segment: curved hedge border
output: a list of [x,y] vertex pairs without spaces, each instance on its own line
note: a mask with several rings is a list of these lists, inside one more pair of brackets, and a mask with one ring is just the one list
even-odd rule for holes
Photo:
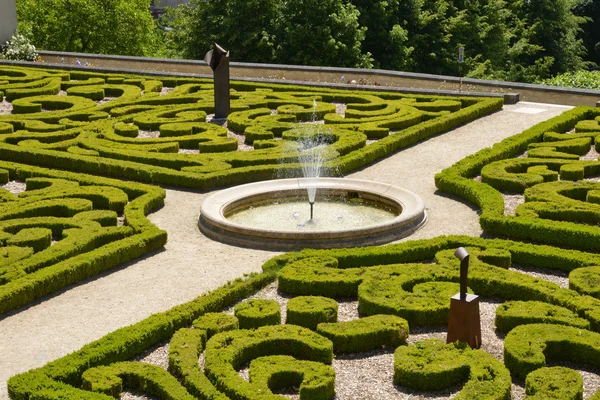
[[572,326],[583,329],[590,329],[590,323],[585,319],[578,317],[576,313],[566,308],[538,301],[530,301],[526,302],[520,301],[510,301],[504,303],[497,308],[496,313],[495,324],[498,330],[502,332],[507,333],[517,326],[530,324],[541,323],[556,324]]
[[255,359],[250,363],[250,380],[260,388],[262,393],[267,393],[272,390],[289,387],[299,387],[299,398],[302,400],[330,400],[334,395],[335,371],[331,366],[312,361],[301,360],[288,356],[280,355],[278,356],[268,356]]
[[[237,138],[228,137],[225,128],[206,122],[206,115],[214,109],[211,80],[189,78],[162,78],[117,74],[113,75],[80,71],[61,72],[0,65],[1,89],[13,106],[13,115],[0,115],[0,159],[138,181],[191,188],[208,189],[272,178],[282,172],[289,176],[302,174],[298,158],[301,145],[284,146],[304,136],[317,136],[325,140],[331,150],[324,166],[330,175],[341,175],[355,170],[401,149],[502,108],[502,99],[425,96],[313,88],[232,81],[232,112],[227,120],[230,128],[245,136],[246,143],[255,145],[253,151],[237,151]],[[324,120],[326,125],[310,130],[300,123],[314,117]],[[140,129],[160,131],[159,138],[137,138]],[[340,118],[333,102],[347,103],[346,118]],[[159,96],[162,87],[175,87],[171,93]],[[179,154],[179,149],[196,150],[200,154]],[[367,138],[379,140],[366,147]],[[69,96],[57,95],[61,89]]]
[[[600,227],[575,223],[589,218],[598,219],[595,190],[600,189],[598,184],[579,182],[554,182],[560,176],[562,180],[575,181],[600,173],[600,161],[579,161],[578,156],[573,159],[561,158],[563,154],[580,154],[590,147],[591,139],[600,136],[600,130],[592,131],[597,124],[588,129],[588,121],[599,117],[600,109],[588,107],[577,107],[491,146],[469,156],[436,175],[436,185],[439,189],[466,199],[481,208],[480,224],[486,232],[511,238],[595,251],[600,250]],[[531,198],[532,204],[526,203],[519,208],[516,216],[505,216],[501,190],[512,192],[525,192],[526,198]],[[546,197],[538,200],[535,193],[539,190],[546,190]],[[512,158],[529,149],[529,158]],[[473,180],[481,172],[482,182]],[[584,184],[588,188],[583,192],[578,188]],[[573,127],[576,133],[565,135]],[[589,194],[586,205],[586,194]],[[571,189],[569,195],[567,187]]]
[[551,359],[555,361],[571,361],[596,367],[600,366],[600,333],[593,332],[569,326],[546,324],[532,324],[515,327],[505,338],[504,357],[505,364],[512,373],[524,379],[530,373],[546,365],[546,360]]
[[484,399],[510,400],[511,380],[509,372],[503,364],[483,350],[473,350],[465,344],[459,342],[447,344],[437,338],[418,342],[414,345],[399,347],[394,354],[394,382],[408,388],[418,390],[440,390],[450,388],[462,382],[467,382],[454,399]]
[[234,315],[238,318],[240,329],[253,329],[268,325],[281,325],[281,314],[279,305],[275,300],[253,299],[237,304],[234,308]]
[[[247,297],[276,279],[276,273],[303,260],[315,268],[320,264],[325,265],[318,276],[325,276],[330,270],[346,272],[340,275],[332,274],[343,283],[342,275],[352,275],[351,271],[362,271],[362,275],[381,276],[386,267],[393,274],[422,262],[421,266],[438,266],[436,273],[452,269],[445,274],[457,280],[458,265],[451,253],[459,246],[467,247],[472,254],[471,287],[476,294],[515,300],[535,300],[557,305],[568,309],[590,322],[592,329],[600,331],[599,316],[600,300],[581,295],[576,292],[506,269],[511,262],[533,267],[569,270],[600,264],[600,256],[596,254],[497,239],[493,240],[460,236],[451,236],[378,247],[326,250],[308,250],[277,256],[265,263],[263,274],[252,276],[245,281],[236,281],[188,303],[150,317],[136,324],[116,331],[72,354],[52,362],[41,368],[10,378],[8,385],[11,398],[19,400],[33,398],[45,399],[68,398],[100,399],[99,395],[81,389],[83,372],[91,368],[129,360],[153,346],[171,339],[170,368],[176,376],[182,377],[182,385],[192,394],[194,387],[206,395],[210,393],[217,398],[218,376],[235,372],[230,361],[250,338],[266,344],[272,331],[275,337],[293,338],[297,334],[307,335],[331,343],[317,333],[291,325],[262,327],[256,330],[234,330],[217,334],[211,347],[216,358],[210,383],[197,366],[197,356],[202,350],[207,328],[212,330],[216,326],[230,326],[231,318],[206,314],[218,312]],[[583,329],[553,325],[523,325],[513,329],[507,336],[508,348],[513,347],[508,339],[520,331],[538,327],[544,332],[568,329],[566,337],[570,340],[578,340],[586,346],[594,343],[595,333]],[[276,346],[256,346],[257,350],[242,357],[248,361],[275,351],[298,358],[308,351],[306,347],[297,347],[291,352]],[[483,387],[494,388],[493,396],[504,396],[504,383],[497,385],[485,378]],[[319,350],[318,360],[329,362],[332,350]],[[219,356],[221,345],[240,343],[224,353],[225,360]],[[195,321],[196,329],[179,329],[188,327]],[[228,387],[238,378],[232,375]],[[586,344],[585,337],[591,338],[592,342]],[[439,264],[429,264],[433,258]],[[361,282],[359,273],[354,278]],[[523,340],[516,340],[520,347]],[[359,289],[355,286],[355,297]]]
[[533,400],[557,399],[566,400],[583,400],[583,381],[581,375],[576,371],[563,367],[543,367],[527,375],[525,383],[527,398]]
[[[17,163],[0,161],[0,169],[6,172],[4,182],[11,178],[27,182],[27,190],[17,197],[4,189],[0,190],[2,201],[0,206],[0,248],[5,257],[0,270],[0,313],[15,309],[72,284],[118,266],[159,248],[166,243],[166,232],[159,229],[146,218],[147,214],[164,203],[165,192],[160,188],[132,182],[125,182],[107,178],[54,170]],[[117,213],[123,213],[127,226],[117,226]],[[61,240],[50,246],[51,236]]]
[[335,300],[320,296],[299,296],[289,300],[287,304],[286,317],[286,323],[302,326],[312,330],[316,330],[318,325],[322,323],[337,322],[338,303]]
[[374,315],[346,322],[330,323],[320,323],[317,327],[317,332],[332,341],[335,353],[352,353],[363,352],[382,348],[383,347],[396,347],[406,343],[409,333],[409,327],[407,321],[399,317],[392,315]]

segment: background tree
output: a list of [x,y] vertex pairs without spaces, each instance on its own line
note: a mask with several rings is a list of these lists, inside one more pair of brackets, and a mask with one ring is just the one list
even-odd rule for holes
[[412,55],[414,49],[409,40],[409,34],[416,31],[421,9],[421,0],[389,0],[385,1],[361,0],[352,0],[359,13],[358,21],[359,25],[367,28],[362,47],[364,51],[372,54],[374,67],[379,68],[397,70],[411,70],[414,66]]
[[30,40],[39,49],[62,51],[127,55],[152,56],[157,50],[159,43],[154,21],[149,11],[150,0],[16,0],[19,31],[27,32]]
[[281,2],[277,0],[191,0],[189,6],[180,6],[173,22],[174,31],[171,35],[179,45],[183,58],[203,59],[206,52],[212,48],[213,41],[218,43],[226,49],[231,51],[231,59],[235,61],[272,63],[274,58],[274,33],[276,29],[275,23],[278,17]]
[[361,27],[358,22],[359,12],[355,6],[342,0],[288,0],[281,2],[282,6],[279,14],[276,38],[275,60],[280,63],[349,67],[372,67],[370,54],[362,54],[361,43],[365,37],[366,27]]
[[289,64],[364,67],[371,67],[369,54],[362,54],[361,45],[366,28],[358,26],[358,10],[351,4],[341,0],[191,0],[189,6],[179,7],[176,17],[172,22],[175,31],[169,34],[171,39],[182,49],[181,53],[185,58],[202,59],[215,41],[231,52],[231,60],[236,61]]
[[586,20],[582,25],[583,43],[587,50],[587,55],[586,60],[590,61],[600,66],[600,1],[596,0],[582,0],[575,5],[574,12],[578,16],[586,18]]

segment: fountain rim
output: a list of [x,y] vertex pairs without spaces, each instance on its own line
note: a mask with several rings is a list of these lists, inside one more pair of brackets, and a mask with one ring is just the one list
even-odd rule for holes
[[[230,244],[246,247],[283,250],[309,248],[352,247],[387,243],[409,235],[426,223],[426,215],[423,201],[418,195],[403,188],[389,184],[366,180],[343,178],[321,177],[317,178],[297,178],[262,181],[233,187],[215,193],[206,198],[200,207],[199,228],[209,238]],[[249,199],[261,197],[271,193],[278,192],[306,190],[310,186],[331,191],[349,191],[368,194],[373,200],[396,205],[401,211],[397,216],[386,222],[368,226],[341,230],[301,231],[266,229],[253,228],[249,226],[236,223],[225,217],[225,212],[235,204]]]

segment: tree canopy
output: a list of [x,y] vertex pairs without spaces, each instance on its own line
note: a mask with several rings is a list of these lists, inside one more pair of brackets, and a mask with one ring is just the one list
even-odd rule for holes
[[16,0],[19,28],[20,32],[27,32],[30,40],[38,48],[58,51],[81,52],[126,55],[151,55],[156,51],[158,37],[155,32],[155,23],[149,11],[150,0]]

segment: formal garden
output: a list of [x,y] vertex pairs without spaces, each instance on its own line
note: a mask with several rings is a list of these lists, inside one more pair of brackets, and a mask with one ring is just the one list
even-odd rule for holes
[[[403,398],[508,399],[513,398],[600,399],[600,164],[596,137],[600,135],[600,108],[576,107],[465,158],[435,175],[438,190],[479,210],[482,236],[450,235],[378,246],[334,249],[307,249],[277,255],[262,265],[262,272],[242,276],[193,300],[117,330],[46,366],[13,376],[7,383],[11,399],[324,399],[397,399]],[[302,155],[318,151],[323,155],[323,175],[341,177],[443,134],[502,110],[502,97],[452,97],[320,88],[231,81],[231,113],[226,120],[214,118],[213,80],[10,66],[0,65],[0,234],[0,314],[18,313],[30,304],[127,265],[164,247],[168,240],[166,232],[150,221],[149,215],[163,206],[167,188],[206,192],[258,181],[302,176]],[[453,254],[459,246],[470,252],[469,291],[481,296],[482,349],[473,349],[460,342],[445,344],[450,298],[459,291],[459,262]]]

